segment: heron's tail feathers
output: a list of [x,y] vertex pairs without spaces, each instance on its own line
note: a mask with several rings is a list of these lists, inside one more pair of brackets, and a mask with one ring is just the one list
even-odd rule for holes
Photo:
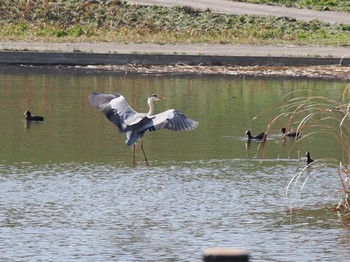
[[137,132],[133,131],[130,131],[126,132],[126,138],[127,136],[126,143],[129,146],[131,146],[137,143],[137,141],[139,141],[142,137],[144,133]]

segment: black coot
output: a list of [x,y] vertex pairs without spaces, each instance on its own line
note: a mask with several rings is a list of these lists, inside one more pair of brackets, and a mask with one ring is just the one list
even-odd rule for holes
[[246,135],[248,136],[248,140],[263,141],[267,140],[266,139],[267,134],[264,132],[261,133],[255,136],[252,136],[250,131],[246,131]]
[[299,138],[301,135],[301,133],[300,132],[292,131],[286,131],[286,128],[282,128],[281,131],[283,135],[284,136],[291,137],[295,137]]
[[26,116],[26,120],[29,121],[43,121],[44,119],[44,117],[40,116],[32,116],[30,111],[27,111],[23,114]]

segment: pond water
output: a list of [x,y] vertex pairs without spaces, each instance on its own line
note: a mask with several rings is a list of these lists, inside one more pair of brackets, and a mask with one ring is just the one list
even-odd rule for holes
[[[145,76],[56,68],[47,69],[11,67],[0,67],[0,131],[1,135],[0,146],[0,261],[201,261],[203,249],[216,246],[230,246],[248,249],[251,253],[251,261],[346,261],[350,256],[350,231],[336,212],[329,211],[325,208],[338,203],[340,186],[336,170],[332,164],[308,171],[302,179],[312,173],[301,195],[299,184],[290,198],[286,196],[286,187],[291,178],[305,167],[298,160],[298,152],[310,151],[314,159],[341,157],[339,146],[326,135],[306,139],[295,145],[293,141],[280,142],[281,135],[279,130],[285,123],[269,132],[268,141],[263,145],[256,143],[247,144],[245,131],[250,130],[254,134],[264,131],[274,112],[264,114],[252,122],[253,117],[284,101],[284,94],[297,91],[304,95],[318,94],[337,99],[347,83],[330,81],[274,79],[255,79],[190,76]],[[151,167],[144,167],[141,150],[137,150],[137,168],[131,167],[131,150],[125,144],[125,138],[102,114],[88,103],[87,97],[91,91],[110,93],[121,92],[136,111],[147,112],[146,98],[153,93],[165,96],[167,100],[156,103],[156,112],[175,107],[200,123],[194,131],[178,133],[166,130],[145,134],[145,148]],[[45,122],[27,124],[22,114],[27,110],[45,117]]]

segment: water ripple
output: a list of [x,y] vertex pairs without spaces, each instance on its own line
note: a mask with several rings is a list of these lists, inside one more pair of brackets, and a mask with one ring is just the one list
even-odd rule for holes
[[[202,249],[212,246],[239,246],[252,250],[254,261],[311,261],[321,257],[325,260],[336,257],[340,259],[348,253],[338,246],[342,240],[342,230],[338,226],[338,219],[334,213],[321,210],[304,210],[302,215],[291,217],[288,213],[289,199],[285,197],[285,187],[291,177],[299,169],[289,160],[277,162],[240,159],[226,160],[151,163],[155,166],[131,168],[120,163],[101,164],[97,163],[71,163],[36,165],[21,163],[12,166],[0,165],[0,185],[2,189],[0,208],[1,259],[10,259],[20,261],[60,261],[64,260],[91,261],[200,261]],[[334,189],[327,187],[330,181],[316,180],[309,187],[312,193],[317,184],[322,195]],[[305,193],[306,202],[302,199],[297,203],[302,206],[317,202],[319,196],[310,195],[308,189]],[[252,168],[252,160],[259,164]]]

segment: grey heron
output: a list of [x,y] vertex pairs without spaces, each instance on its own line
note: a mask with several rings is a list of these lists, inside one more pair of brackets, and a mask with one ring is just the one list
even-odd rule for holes
[[297,137],[297,138],[301,137],[301,132],[293,131],[287,131],[286,128],[281,128],[281,131],[283,135],[283,137]]
[[32,116],[30,111],[25,111],[24,115],[26,116],[26,120],[29,121],[43,121],[44,119],[44,117],[40,116]]
[[250,131],[246,131],[246,135],[248,136],[248,141],[252,140],[259,141],[266,141],[266,137],[268,135],[264,132],[261,133],[255,136],[252,136]]
[[132,163],[134,167],[136,164],[135,155],[136,143],[141,139],[141,149],[143,153],[145,163],[148,167],[149,163],[144,150],[143,141],[143,137],[146,131],[154,131],[162,129],[167,129],[175,131],[184,131],[191,130],[197,127],[198,123],[180,112],[178,109],[170,109],[158,114],[154,114],[154,101],[158,101],[165,98],[154,94],[148,97],[149,113],[139,113],[129,106],[123,95],[119,93],[111,94],[104,94],[93,92],[88,97],[90,103],[95,107],[104,113],[108,120],[118,127],[119,131],[126,134],[126,144],[133,147],[132,158]]

